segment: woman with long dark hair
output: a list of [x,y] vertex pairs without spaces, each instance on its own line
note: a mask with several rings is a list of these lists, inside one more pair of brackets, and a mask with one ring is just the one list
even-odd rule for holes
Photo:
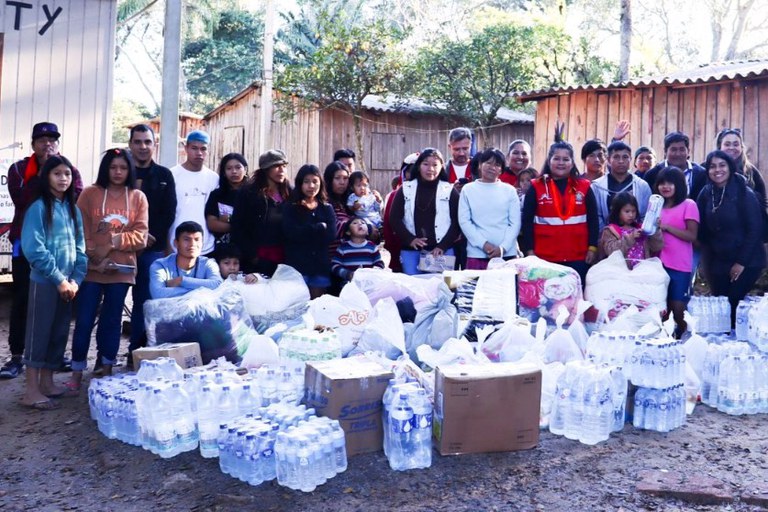
[[295,186],[283,207],[283,229],[286,241],[286,263],[301,273],[310,291],[310,297],[315,298],[323,294],[330,285],[330,255],[327,248],[336,235],[336,220],[333,208],[329,203],[322,176],[317,166],[306,164],[298,170],[295,180]]
[[95,184],[85,189],[78,200],[78,207],[82,213],[88,261],[88,272],[79,292],[75,328],[72,345],[72,359],[73,375],[67,386],[74,392],[79,391],[95,320],[98,315],[98,325],[96,337],[103,375],[110,375],[119,349],[124,301],[129,287],[135,283],[137,252],[145,248],[148,229],[148,204],[145,194],[136,188],[136,172],[130,153],[123,149],[110,149],[105,152],[100,164]]
[[525,255],[535,255],[545,260],[571,267],[578,272],[584,285],[587,269],[597,260],[597,247],[599,236],[599,223],[597,205],[589,180],[581,177],[575,164],[573,147],[566,141],[558,141],[551,145],[540,177],[533,180],[531,186],[524,199],[522,215],[521,248]]
[[412,168],[410,179],[402,184],[393,199],[389,219],[393,230],[402,241],[401,262],[404,273],[411,275],[420,273],[418,269],[419,258],[422,252],[431,252],[433,256],[438,257],[444,254],[453,255],[452,247],[460,234],[458,219],[458,210],[459,194],[448,181],[448,175],[445,169],[443,156],[436,148],[425,148],[419,155]]
[[735,315],[738,304],[755,284],[766,264],[766,257],[762,242],[763,226],[760,204],[753,190],[748,186],[745,177],[739,173],[735,161],[724,151],[716,150],[707,155],[705,166],[708,174],[708,181],[698,197],[697,203],[701,220],[698,232],[698,239],[707,255],[707,277],[713,296],[727,296],[731,305],[731,325],[735,328]]
[[231,240],[242,252],[241,268],[244,273],[259,273],[271,276],[279,264],[285,261],[285,242],[282,226],[282,203],[287,200],[290,193],[290,186],[286,176],[288,162],[285,154],[279,150],[270,150],[259,156],[259,168],[255,174],[252,181],[242,188],[236,200],[231,220]]
[[219,165],[219,187],[211,192],[205,207],[206,223],[209,231],[215,236],[215,244],[230,243],[231,219],[238,192],[243,184],[247,183],[248,163],[240,153],[229,153],[222,158]]

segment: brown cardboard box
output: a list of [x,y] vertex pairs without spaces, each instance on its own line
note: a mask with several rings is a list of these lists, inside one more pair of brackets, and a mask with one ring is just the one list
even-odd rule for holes
[[189,368],[201,365],[202,361],[199,343],[193,342],[191,343],[166,343],[148,347],[144,347],[134,350],[132,353],[134,367],[137,371],[140,366],[140,362],[144,360],[152,360],[161,357],[169,357],[175,359],[179,366],[183,369]]
[[351,455],[382,450],[383,430],[381,413],[383,395],[393,374],[390,370],[365,357],[353,357],[351,358],[307,362],[305,376],[306,400],[307,406],[315,408],[317,414],[339,420],[345,433],[347,454]]
[[539,437],[539,420],[542,376],[541,371],[532,365],[519,363],[496,363],[481,365],[455,365],[436,368],[435,409],[433,428],[440,455],[523,450],[536,447]]

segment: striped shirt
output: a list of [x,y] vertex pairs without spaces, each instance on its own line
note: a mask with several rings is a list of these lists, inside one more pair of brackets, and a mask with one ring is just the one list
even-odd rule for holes
[[384,268],[384,264],[379,251],[378,246],[367,240],[360,244],[354,243],[350,241],[344,241],[336,250],[331,262],[331,270],[333,274],[345,280],[349,279],[354,271],[360,268]]

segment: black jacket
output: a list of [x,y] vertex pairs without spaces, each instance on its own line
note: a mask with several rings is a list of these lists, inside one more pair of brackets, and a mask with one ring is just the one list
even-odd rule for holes
[[[707,183],[707,173],[705,169],[697,164],[692,163],[692,169],[691,188],[688,192],[688,197],[693,200],[696,201],[701,191]],[[656,165],[643,175],[643,179],[647,182],[653,192],[656,178],[660,171],[666,166],[665,161]],[[688,169],[682,168],[681,170],[684,172]]]
[[331,241],[335,240],[336,230],[336,218],[332,206],[327,203],[321,203],[313,211],[293,203],[287,202],[283,206],[283,229],[285,236],[286,263],[294,268],[304,276],[330,276],[330,257],[328,248]]
[[283,233],[282,222],[283,215],[281,205],[255,188],[250,184],[245,188],[241,188],[236,196],[231,222],[231,242],[237,246],[242,253],[241,266],[247,272],[255,271],[270,274],[275,270],[263,268],[255,263],[258,249],[262,247],[284,246],[285,240]]
[[700,217],[700,224],[698,232],[698,239],[711,256],[711,263],[716,269],[729,268],[736,262],[744,266],[761,268],[765,266],[766,258],[762,240],[763,226],[763,219],[759,202],[754,192],[747,185],[742,175],[733,175],[722,192],[709,181],[700,194],[697,201]]
[[174,177],[169,169],[152,161],[149,168],[137,168],[137,178],[141,180],[141,191],[146,195],[148,203],[148,231],[157,240],[150,250],[164,251],[169,245],[169,231],[174,222],[177,202]]

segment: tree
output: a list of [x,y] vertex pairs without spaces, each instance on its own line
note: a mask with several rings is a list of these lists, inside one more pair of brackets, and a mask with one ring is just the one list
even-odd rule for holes
[[278,111],[285,119],[294,116],[297,107],[310,108],[339,108],[353,114],[358,158],[361,163],[365,162],[362,140],[361,116],[363,112],[363,99],[370,94],[387,94],[400,82],[402,64],[398,56],[399,32],[382,20],[351,24],[337,17],[333,20],[323,19],[319,47],[302,63],[288,65],[276,79],[275,88],[296,96],[286,97],[276,103]]
[[198,111],[208,111],[230,98],[253,81],[260,77],[262,69],[261,55],[263,48],[263,33],[264,29],[262,17],[246,11],[229,10],[220,12],[217,24],[210,36],[197,39],[186,43],[182,51],[182,64],[185,74],[189,97],[187,101],[191,108]]
[[621,39],[620,58],[619,63],[620,81],[629,81],[629,67],[631,50],[632,34],[631,0],[621,0],[620,31]]
[[474,33],[470,39],[463,41],[454,41],[445,37],[434,44],[420,50],[407,76],[407,94],[421,98],[435,109],[483,132],[484,127],[493,126],[499,108],[512,105],[511,95],[515,92],[593,80],[596,73],[604,72],[601,62],[587,56],[583,46],[577,44],[559,28],[551,25],[524,25],[509,23],[488,26]]

